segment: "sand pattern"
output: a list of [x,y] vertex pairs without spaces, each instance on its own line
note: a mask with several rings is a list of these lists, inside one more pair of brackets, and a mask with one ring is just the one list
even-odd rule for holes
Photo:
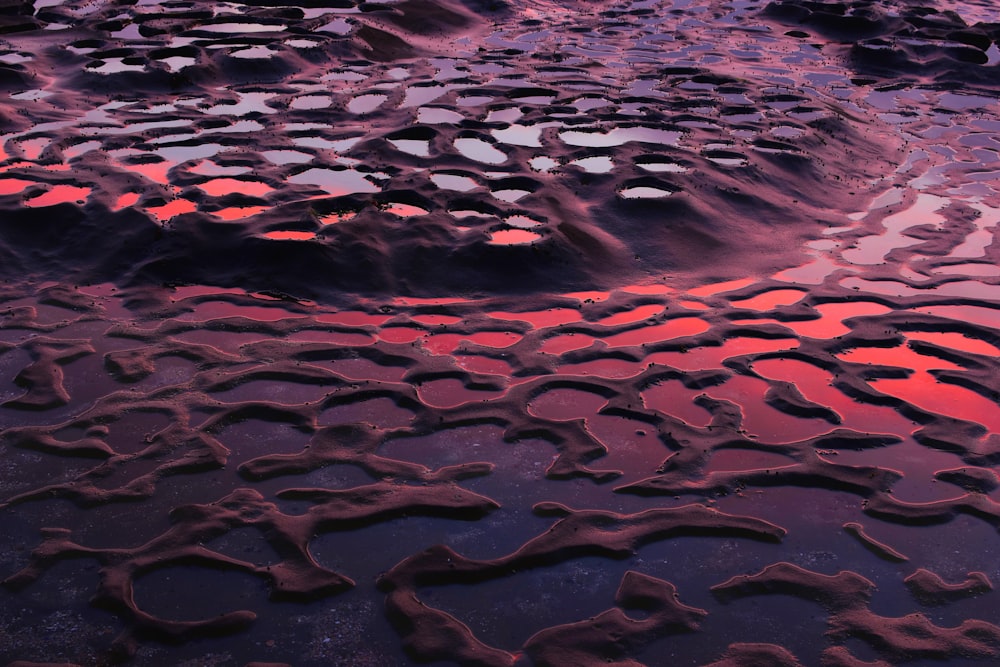
[[359,665],[795,665],[990,664],[1000,657],[996,548],[1000,516],[1000,243],[999,12],[988,3],[653,0],[613,2],[442,0],[203,3],[199,2],[0,2],[0,413],[0,660],[10,664]]

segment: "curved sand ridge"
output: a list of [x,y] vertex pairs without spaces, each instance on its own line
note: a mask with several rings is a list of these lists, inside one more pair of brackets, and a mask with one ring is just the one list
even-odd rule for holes
[[256,2],[210,9],[194,3],[24,3],[4,14],[4,84],[13,92],[0,181],[5,276],[0,298],[0,580],[0,655],[4,660],[86,664],[513,664],[884,665],[927,660],[990,665],[1000,651],[993,552],[999,520],[1000,419],[995,359],[1000,352],[995,9],[973,3],[938,10],[886,3],[587,3],[532,2],[529,7],[417,0],[390,4]]

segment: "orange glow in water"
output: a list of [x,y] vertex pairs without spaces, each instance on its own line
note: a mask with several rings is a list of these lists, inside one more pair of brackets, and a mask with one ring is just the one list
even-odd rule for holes
[[69,185],[57,185],[52,187],[49,191],[43,194],[29,199],[25,202],[25,206],[32,207],[42,207],[71,202],[83,202],[90,194],[92,190],[88,187],[81,187]]

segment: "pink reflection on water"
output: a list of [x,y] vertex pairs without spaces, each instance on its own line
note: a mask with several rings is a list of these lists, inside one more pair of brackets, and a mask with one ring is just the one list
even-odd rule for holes
[[936,332],[913,331],[905,333],[909,340],[917,340],[932,343],[940,346],[974,354],[993,356],[1000,356],[1000,348],[977,338],[972,338],[956,332]]
[[439,314],[426,314],[424,315],[415,315],[410,318],[414,322],[428,326],[442,326],[460,323],[462,318],[454,316]]
[[413,342],[426,334],[423,329],[408,327],[388,327],[379,330],[377,334],[378,338],[386,342],[404,344]]
[[285,339],[295,342],[318,343],[330,344],[340,346],[367,346],[375,343],[374,338],[366,333],[362,332],[349,332],[314,330],[304,330],[289,334]]
[[961,370],[963,367],[937,357],[921,354],[906,346],[898,346],[893,348],[871,347],[855,347],[834,355],[842,360],[853,363],[871,364],[900,367],[920,371],[926,371],[930,369],[938,369]]
[[533,399],[528,403],[528,412],[533,415],[545,419],[564,421],[585,418],[594,415],[606,405],[607,401],[603,396],[587,391],[569,388],[557,388],[546,391]]
[[642,327],[610,336],[603,339],[609,347],[618,347],[647,344],[700,334],[710,330],[710,324],[698,318],[690,317],[682,317],[657,325]]
[[747,299],[731,300],[733,306],[739,308],[760,311],[767,311],[779,306],[784,306],[796,303],[802,299],[807,293],[803,291],[790,289],[776,289]]
[[471,372],[492,375],[502,376],[508,378],[512,375],[513,370],[509,363],[500,359],[488,357],[472,355],[456,355],[455,360],[456,364],[460,367]]
[[818,419],[801,418],[786,414],[770,406],[765,400],[765,395],[770,386],[768,382],[749,376],[738,375],[732,377],[723,384],[706,389],[704,393],[713,398],[729,400],[739,406],[743,414],[743,428],[751,436],[769,443],[781,443],[794,442],[817,436],[833,428],[828,422]]
[[977,306],[957,305],[941,305],[915,308],[914,312],[932,315],[939,317],[963,321],[1000,330],[1000,309]]
[[179,198],[157,207],[147,207],[146,211],[152,215],[161,222],[165,222],[179,215],[192,212],[197,211],[197,205],[189,200],[181,198]]
[[569,351],[587,348],[591,346],[597,338],[584,334],[561,334],[545,340],[539,348],[540,352],[548,354],[559,355]]
[[0,195],[7,195],[19,193],[23,191],[26,188],[33,185],[40,185],[40,183],[36,181],[14,178],[5,178],[0,180]]
[[605,326],[611,326],[634,323],[647,319],[664,311],[664,306],[657,304],[650,304],[637,307],[631,310],[615,314],[597,321],[596,323]]
[[341,312],[328,313],[317,315],[315,319],[319,322],[330,324],[336,324],[348,326],[379,326],[392,319],[393,315],[377,315],[359,311],[339,311]]
[[236,193],[258,197],[263,197],[274,190],[263,182],[230,178],[220,178],[201,183],[196,186],[207,194],[214,197],[221,197],[230,194]]
[[486,401],[500,396],[505,392],[494,390],[475,390],[465,387],[460,380],[451,378],[422,382],[416,389],[421,401],[433,407],[444,408],[449,408],[468,403]]
[[853,317],[879,315],[891,312],[891,308],[878,303],[865,301],[854,302],[820,304],[813,308],[820,313],[820,319],[801,321],[781,321],[780,324],[791,329],[801,336],[823,339],[828,339],[847,334],[852,330],[842,322]]
[[88,187],[81,187],[69,185],[55,185],[48,192],[31,198],[25,201],[24,205],[28,207],[40,207],[51,206],[64,203],[77,202],[83,202],[90,194],[92,190]]
[[812,364],[796,359],[779,359],[758,360],[752,363],[753,370],[765,378],[793,383],[805,399],[834,411],[841,419],[842,426],[865,432],[893,433],[905,437],[915,429],[914,423],[889,407],[861,403],[849,397],[832,385],[835,378],[833,374]]
[[687,388],[678,380],[664,380],[651,385],[641,392],[641,397],[646,408],[652,410],[675,417],[693,426],[702,427],[707,426],[711,420],[711,415],[706,410],[694,403],[694,399],[704,391]]
[[697,297],[707,297],[742,288],[750,285],[754,283],[756,279],[750,278],[742,278],[723,282],[704,285],[687,291],[689,295]]
[[540,239],[541,235],[530,231],[519,229],[505,229],[494,232],[488,233],[490,239],[488,243],[492,245],[518,245],[529,244]]
[[670,351],[658,352],[648,355],[645,360],[648,363],[661,364],[684,370],[696,370],[722,367],[725,359],[742,355],[793,349],[799,346],[799,341],[792,339],[766,339],[750,337],[734,337],[724,341],[721,346],[703,346],[691,348],[686,351]]
[[265,232],[262,236],[272,240],[290,240],[301,241],[316,239],[316,234],[312,232],[285,230]]
[[277,306],[272,307],[243,305],[231,303],[226,301],[212,301],[201,302],[194,306],[191,311],[176,318],[183,321],[204,321],[217,318],[232,317],[242,317],[260,321],[272,322],[285,319],[305,317],[301,314],[289,311]]
[[246,218],[260,213],[270,208],[266,206],[250,206],[248,207],[229,207],[211,212],[211,214],[224,220],[233,220]]
[[528,322],[533,328],[538,329],[579,322],[583,320],[581,313],[575,309],[565,308],[553,308],[548,310],[519,312],[495,311],[487,313],[489,317],[500,320],[509,321],[521,321]]
[[115,211],[135,206],[140,199],[140,194],[133,192],[127,192],[118,197],[113,207]]
[[922,409],[933,413],[945,415],[983,425],[992,433],[1000,433],[1000,410],[995,402],[979,394],[960,386],[940,382],[927,373],[917,373],[910,377],[903,379],[887,379],[869,380],[868,384],[880,392],[894,396]]

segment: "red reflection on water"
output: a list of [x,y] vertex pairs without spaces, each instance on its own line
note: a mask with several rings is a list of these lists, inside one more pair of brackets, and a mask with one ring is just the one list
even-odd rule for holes
[[842,426],[866,432],[892,433],[905,437],[915,429],[914,423],[889,407],[861,403],[849,397],[832,385],[835,378],[831,373],[812,364],[796,359],[767,359],[753,362],[752,368],[762,376],[774,380],[792,382],[806,399],[829,408],[836,412],[842,419]]
[[861,316],[879,315],[891,312],[892,309],[881,304],[867,301],[840,303],[828,303],[815,306],[821,317],[817,320],[780,322],[779,324],[792,329],[799,335],[813,338],[828,339],[848,333],[852,330],[841,322],[846,319]]
[[932,315],[939,317],[963,321],[1000,330],[1000,309],[996,309],[978,306],[960,305],[941,305],[916,308],[914,312]]
[[621,379],[635,376],[643,372],[647,366],[646,361],[638,362],[612,358],[602,358],[576,364],[562,364],[559,369],[561,374],[591,375],[596,377]]
[[415,315],[411,316],[411,320],[420,324],[432,326],[456,324],[462,321],[462,318],[455,316],[436,314],[427,314],[425,315]]
[[342,312],[329,313],[317,315],[315,319],[320,323],[335,324],[350,326],[379,326],[392,319],[393,315],[377,315],[359,311],[340,311]]
[[19,193],[23,191],[26,188],[33,185],[40,185],[40,182],[15,178],[5,178],[0,180],[0,195],[7,195]]
[[934,332],[913,331],[905,333],[909,340],[918,340],[953,349],[974,354],[993,356],[1000,356],[1000,348],[977,338],[972,338],[956,332]]
[[634,323],[647,319],[664,311],[664,306],[657,304],[650,304],[637,307],[631,310],[618,313],[597,321],[596,323],[605,326],[610,326]]
[[249,207],[229,207],[214,211],[211,214],[225,220],[231,220],[240,219],[256,215],[270,208],[266,206],[251,206]]
[[366,333],[362,332],[348,332],[313,330],[302,330],[288,335],[286,339],[290,341],[297,342],[323,343],[341,346],[365,346],[375,344],[374,338]]
[[515,344],[523,339],[522,335],[512,332],[486,331],[474,333],[465,337],[468,340],[476,344],[495,348],[505,348]]
[[984,397],[977,393],[959,386],[940,382],[927,373],[917,373],[908,378],[869,380],[868,384],[877,390],[901,399],[927,411],[981,424],[992,433],[1000,433],[1000,410],[995,402]]
[[513,371],[512,367],[506,362],[500,359],[473,355],[457,355],[454,360],[458,366],[470,372],[508,377],[512,375]]
[[765,339],[750,337],[734,337],[724,341],[722,345],[713,347],[705,346],[691,348],[686,351],[671,351],[657,352],[647,356],[644,362],[662,364],[685,370],[698,370],[706,368],[722,367],[725,359],[742,355],[793,349],[799,346],[799,342],[794,339]]
[[205,301],[194,306],[191,311],[176,318],[185,321],[204,321],[218,318],[231,317],[242,317],[260,321],[272,322],[284,319],[303,318],[302,314],[289,311],[279,307],[252,306],[236,304],[224,301]]
[[571,298],[586,302],[587,301],[600,302],[609,298],[611,293],[610,292],[596,291],[581,291],[579,292],[566,293],[565,296]]
[[620,288],[622,292],[640,295],[665,295],[675,291],[666,285],[654,284],[649,285],[633,285]]
[[413,216],[426,215],[428,211],[418,206],[401,203],[391,203],[381,210],[385,212],[401,217],[409,217]]
[[334,224],[352,219],[358,214],[352,211],[353,212],[337,213],[333,213],[321,216],[320,216],[319,220],[321,224],[326,225]]
[[579,322],[583,320],[581,313],[575,309],[565,308],[553,308],[548,310],[538,311],[517,312],[497,311],[487,313],[489,317],[500,320],[509,321],[521,321],[528,322],[533,328],[537,329]]
[[723,384],[706,389],[704,393],[714,398],[728,400],[739,406],[743,414],[743,427],[746,432],[764,442],[773,443],[793,442],[817,436],[832,429],[832,425],[823,420],[800,418],[786,414],[768,405],[764,399],[770,385],[765,381],[749,376],[737,375],[732,377]]
[[504,391],[488,391],[467,389],[460,380],[452,378],[447,378],[422,383],[416,388],[421,401],[433,407],[448,408],[472,402],[478,402],[492,399],[502,395]]
[[229,178],[220,178],[201,183],[196,186],[207,194],[214,197],[220,197],[230,194],[237,193],[251,196],[262,197],[273,191],[273,188],[262,182]]
[[561,334],[545,340],[539,348],[539,352],[556,355],[559,355],[569,351],[587,348],[591,346],[597,338],[584,334]]
[[857,347],[835,354],[835,356],[847,362],[893,366],[911,369],[918,371],[926,371],[930,369],[939,369],[960,370],[964,367],[936,357],[920,354],[907,346],[898,346],[892,348],[870,347]]
[[544,392],[530,401],[527,407],[529,413],[537,417],[544,419],[563,421],[589,417],[595,414],[606,405],[607,401],[603,396],[587,391],[569,388],[558,388]]
[[490,239],[488,243],[494,245],[516,245],[529,244],[541,238],[540,234],[520,229],[505,229],[489,233]]
[[140,194],[132,192],[127,192],[118,197],[114,205],[113,210],[119,210],[135,206],[138,202],[140,198]]
[[706,322],[698,318],[690,317],[685,317],[671,320],[658,325],[643,327],[610,336],[603,339],[609,347],[617,347],[646,344],[699,334],[709,330],[711,326]]
[[71,202],[83,202],[90,194],[92,190],[88,187],[81,187],[69,185],[55,185],[48,192],[26,200],[24,205],[28,207],[42,207]]
[[332,371],[344,377],[353,380],[373,380],[393,382],[400,382],[407,371],[406,367],[381,365],[364,358],[348,358],[335,360],[330,363]]
[[710,284],[688,290],[687,293],[692,296],[699,297],[711,296],[725,292],[736,290],[750,285],[754,283],[756,279],[750,278],[744,278],[717,283]]
[[803,291],[790,289],[776,289],[747,299],[731,300],[733,306],[739,308],[760,311],[767,311],[779,306],[784,306],[793,304],[801,300],[807,293]]
[[646,408],[652,410],[675,417],[693,426],[703,427],[710,423],[711,417],[707,411],[694,403],[694,399],[704,392],[686,387],[678,380],[665,380],[650,386],[641,392],[641,397]]
[[176,216],[197,211],[197,205],[189,200],[181,198],[179,198],[157,207],[147,207],[146,211],[154,216],[159,222],[164,222],[169,220]]
[[710,310],[711,307],[703,303],[695,301],[683,300],[679,301],[679,305],[687,309],[692,310],[703,311]]
[[285,230],[265,232],[262,236],[272,240],[294,240],[298,241],[311,240],[315,238],[316,234],[312,232]]
[[412,343],[427,333],[422,329],[407,327],[387,327],[379,330],[376,335],[380,339],[386,342],[393,343]]
[[138,173],[150,180],[157,183],[165,185],[169,184],[169,178],[167,172],[176,165],[175,163],[167,161],[121,165],[123,169]]

